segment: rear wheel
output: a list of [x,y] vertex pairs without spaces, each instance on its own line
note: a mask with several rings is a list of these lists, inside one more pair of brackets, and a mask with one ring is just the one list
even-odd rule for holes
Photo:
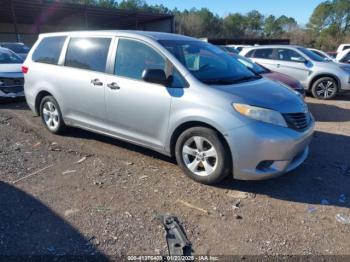
[[47,129],[51,132],[55,134],[59,134],[64,132],[66,128],[66,126],[63,120],[61,112],[58,104],[54,97],[50,96],[46,96],[41,100],[40,109],[40,115],[43,122]]
[[226,149],[224,144],[219,135],[215,130],[203,127],[194,127],[183,132],[177,140],[175,151],[177,162],[186,175],[199,182],[206,184],[212,184],[217,183],[223,179],[229,174],[231,168],[230,160],[230,156]]
[[336,80],[330,77],[323,77],[319,79],[313,84],[313,85],[311,90],[312,94],[315,98],[320,99],[326,100],[331,99],[335,97],[338,91],[338,85]]

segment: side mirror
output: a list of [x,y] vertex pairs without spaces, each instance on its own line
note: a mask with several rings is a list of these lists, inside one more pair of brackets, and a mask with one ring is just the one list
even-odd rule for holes
[[164,70],[158,69],[144,69],[143,73],[142,74],[142,79],[146,82],[158,84],[163,85],[165,86],[167,83],[167,79]]

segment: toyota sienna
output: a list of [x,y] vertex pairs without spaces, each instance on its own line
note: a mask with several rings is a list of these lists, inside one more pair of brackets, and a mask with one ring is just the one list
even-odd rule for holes
[[314,121],[301,95],[289,88],[264,78],[250,70],[217,47],[190,37],[165,33],[134,31],[87,31],[41,34],[30,52],[22,67],[25,78],[25,94],[28,105],[35,114],[40,115],[44,124],[49,131],[56,134],[62,133],[67,126],[73,126],[114,137],[152,149],[175,158],[185,174],[197,181],[208,184],[217,183],[230,173],[235,179],[248,180],[258,180],[278,176],[299,166],[308,156],[308,146],[313,133]]

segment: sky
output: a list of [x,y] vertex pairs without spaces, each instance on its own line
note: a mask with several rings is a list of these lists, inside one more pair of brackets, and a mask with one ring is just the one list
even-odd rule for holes
[[187,9],[194,7],[198,9],[205,7],[211,10],[212,12],[221,16],[225,16],[231,13],[239,12],[243,14],[255,9],[264,15],[271,15],[279,16],[283,15],[290,16],[296,19],[299,24],[304,25],[307,23],[314,9],[319,3],[324,2],[324,0],[257,0],[145,0],[149,4],[162,4],[171,9],[176,7],[180,10]]

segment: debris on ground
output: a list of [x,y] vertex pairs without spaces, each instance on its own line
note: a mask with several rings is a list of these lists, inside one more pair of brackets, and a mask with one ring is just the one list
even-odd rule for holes
[[308,207],[307,210],[309,213],[313,213],[317,211],[317,208],[315,207]]
[[75,170],[67,170],[63,172],[62,171],[62,175],[64,175],[74,173],[77,171]]
[[65,210],[64,215],[65,216],[67,217],[77,213],[81,210],[78,209],[67,209],[69,210]]
[[192,250],[191,246],[191,242],[188,239],[184,229],[182,225],[176,217],[166,214],[165,215],[159,214],[161,215],[157,215],[157,217],[161,222],[163,224],[164,228],[166,231],[166,238],[168,249],[169,255],[172,256],[187,256],[191,255]]
[[54,166],[52,165],[48,165],[50,166],[47,166],[39,170],[35,171],[35,172],[21,178],[12,182],[12,184],[15,184],[21,181],[30,177],[38,174]]
[[82,158],[76,162],[75,163],[75,164],[79,164],[85,161],[87,158],[85,155],[83,158]]
[[237,191],[231,190],[227,192],[228,196],[236,199],[254,199],[256,196],[256,194],[252,193],[245,192],[241,191]]
[[148,178],[148,176],[146,175],[144,175],[138,178],[141,180]]
[[345,215],[341,214],[337,214],[336,216],[336,220],[340,223],[345,224],[350,224],[350,216]]
[[176,202],[180,203],[188,207],[199,211],[206,214],[210,214],[208,213],[210,212],[202,208],[196,206],[185,201],[178,199]]

